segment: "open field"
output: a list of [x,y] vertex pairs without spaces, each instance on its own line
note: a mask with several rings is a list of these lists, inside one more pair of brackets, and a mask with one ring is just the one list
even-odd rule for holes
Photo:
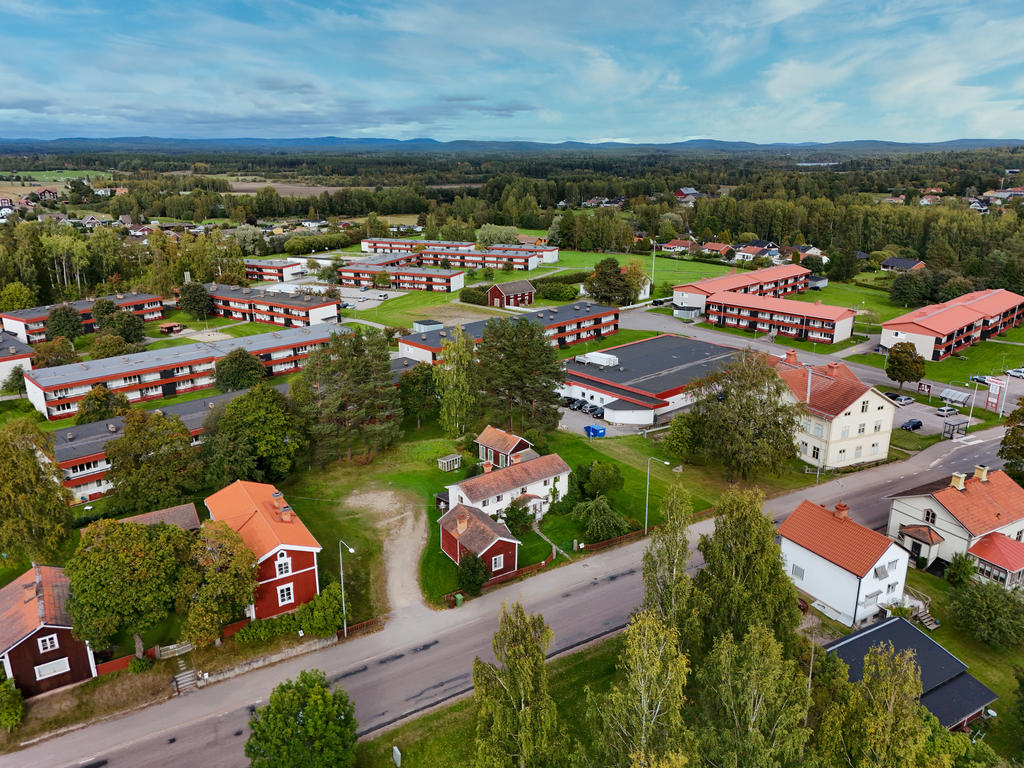
[[338,186],[320,186],[293,182],[265,181],[230,181],[231,193],[238,194],[254,195],[268,186],[274,188],[281,196],[316,197],[324,192],[331,193],[339,191],[345,188]]
[[112,174],[106,171],[92,170],[74,170],[60,169],[49,171],[12,171],[3,173],[1,177],[8,178],[15,176],[20,176],[25,180],[37,181],[45,183],[70,180],[75,178],[86,179],[112,179]]

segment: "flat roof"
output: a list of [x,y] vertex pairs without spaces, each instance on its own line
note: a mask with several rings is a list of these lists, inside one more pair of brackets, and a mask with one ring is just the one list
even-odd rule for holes
[[226,286],[212,283],[203,285],[209,295],[232,300],[251,302],[258,301],[296,308],[310,308],[338,304],[338,301],[324,296],[316,296],[308,294],[290,294],[272,290],[265,290],[261,288],[249,288],[237,286]]
[[34,354],[32,347],[20,341],[17,336],[4,331],[0,331],[0,360],[19,357]]
[[617,396],[625,397],[630,389],[646,393],[653,400],[663,393],[703,378],[730,364],[739,349],[667,334],[601,350],[602,354],[616,355],[619,365],[607,366],[581,362],[576,357],[566,362],[566,371],[573,382],[582,385],[600,386],[603,381],[613,386],[605,388]]
[[423,245],[450,246],[474,246],[476,243],[469,241],[453,241],[427,240],[408,238],[363,238],[360,242],[377,243],[394,243],[409,244],[413,246],[418,244]]
[[86,299],[64,302],[18,310],[12,310],[0,313],[4,316],[27,320],[36,319],[40,317],[47,317],[51,310],[66,303],[80,313],[87,312],[91,309],[95,302],[101,298],[109,300],[121,306],[146,301],[162,301],[162,297],[145,293],[128,292],[121,294],[113,294],[91,299]]
[[415,274],[445,276],[452,276],[460,274],[464,274],[464,270],[460,270],[407,266],[382,266],[360,262],[354,262],[346,265],[339,266],[339,271],[387,272],[385,273]]
[[323,340],[347,327],[336,324],[323,323],[301,328],[283,328],[263,334],[212,342],[202,342],[59,366],[26,371],[26,376],[43,389],[90,379],[109,379],[138,370],[186,364],[196,360],[223,357],[234,349],[241,348],[251,352],[286,346],[304,341]]
[[297,265],[301,265],[301,261],[297,259],[293,260],[281,259],[246,258],[244,258],[244,265],[260,266],[283,267]]
[[[509,316],[509,319],[523,318],[531,322],[540,324],[545,327],[557,325],[564,322],[573,322],[581,318],[612,312],[618,312],[618,308],[582,301],[575,303]],[[398,342],[403,341],[432,348],[440,348],[444,340],[449,337],[456,327],[461,327],[464,333],[476,339],[481,338],[487,320],[481,320],[460,325],[399,337]]]

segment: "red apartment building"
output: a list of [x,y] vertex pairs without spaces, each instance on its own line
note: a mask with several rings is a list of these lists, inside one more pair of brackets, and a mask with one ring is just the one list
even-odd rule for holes
[[264,619],[291,611],[320,594],[317,557],[322,548],[274,485],[239,480],[206,498],[205,503],[212,520],[221,520],[238,533],[257,558],[257,587],[253,604],[247,609],[250,619]]
[[849,338],[852,333],[855,312],[850,309],[821,304],[774,298],[769,296],[728,292],[720,292],[707,297],[705,311],[708,322],[716,325],[753,331],[759,333],[774,333],[779,335],[821,343],[836,343]]
[[214,313],[219,316],[252,322],[265,323],[287,327],[305,327],[322,323],[332,323],[338,321],[339,301],[321,295],[295,294],[253,288],[221,285],[211,283],[204,286],[213,301]]
[[[5,331],[14,335],[24,343],[36,343],[46,340],[46,324],[50,311],[60,305],[49,305],[0,313]],[[163,297],[142,293],[129,292],[101,297],[114,302],[121,310],[131,312],[146,321],[161,319],[163,315]],[[71,307],[78,311],[82,319],[82,329],[84,333],[94,332],[96,324],[91,314],[95,299],[67,302]]]
[[808,290],[809,269],[798,265],[788,264],[743,272],[735,272],[674,287],[673,300],[674,316],[686,319],[695,319],[703,313],[708,297],[718,293],[727,292],[741,294],[750,294],[779,298]]

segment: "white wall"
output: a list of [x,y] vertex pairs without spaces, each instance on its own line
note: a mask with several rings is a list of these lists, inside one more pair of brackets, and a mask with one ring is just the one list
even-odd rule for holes
[[691,293],[678,290],[673,291],[673,304],[677,307],[698,307],[702,315],[705,310],[707,296],[702,293]]
[[[795,439],[800,459],[814,467],[820,464],[822,468],[843,467],[885,459],[888,453],[896,407],[889,399],[872,389],[850,406],[850,410],[830,420],[808,413],[801,417]],[[814,459],[812,449],[816,445],[819,449],[821,459]],[[868,412],[861,412],[861,402],[868,400]],[[791,393],[787,393],[787,399],[796,402]],[[862,423],[865,429],[863,435],[858,431]],[[874,443],[878,444],[876,451],[871,451]],[[862,454],[856,455],[859,447]]]
[[16,318],[3,317],[3,330],[15,336],[24,343],[28,343],[26,323]]
[[463,272],[459,274],[451,277],[450,280],[451,291],[453,292],[461,290],[465,285],[465,276]]
[[310,324],[316,324],[328,322],[336,322],[338,317],[338,306],[336,303],[327,306],[310,308],[308,314]]
[[[459,483],[447,486],[450,506],[454,506],[460,503],[476,507],[493,517],[502,513],[514,500],[522,495],[521,486],[515,488],[500,495],[500,501],[496,495],[485,500],[471,501],[459,493]],[[544,485],[544,478],[526,486],[526,493],[535,495],[541,498],[529,501],[530,510],[538,520],[542,518],[550,505],[550,495],[552,488],[557,489],[559,499],[568,491],[568,471],[548,479],[548,484]],[[492,470],[492,473],[506,471],[502,469]]]
[[400,337],[398,342],[399,350],[399,356],[407,357],[421,362],[425,362],[429,364],[433,362],[431,351],[424,349],[420,347],[405,343]]
[[557,263],[559,260],[559,252],[558,247],[551,251],[545,251],[541,253],[541,257],[542,263],[547,264]]
[[917,352],[927,361],[932,360],[934,349],[935,337],[931,335],[925,335],[905,332],[883,328],[880,339],[880,343],[883,348],[889,349],[897,343],[908,342],[914,344]]
[[47,417],[47,411],[45,395],[42,389],[27,377],[25,379],[27,397],[33,406],[41,413]]
[[20,365],[26,371],[32,369],[32,363],[31,358],[13,358],[9,360],[0,360],[0,383],[6,380],[12,370]]
[[[833,338],[833,343],[837,343],[847,339],[852,335],[854,317],[847,317],[836,322]],[[930,357],[925,359],[930,359]]]

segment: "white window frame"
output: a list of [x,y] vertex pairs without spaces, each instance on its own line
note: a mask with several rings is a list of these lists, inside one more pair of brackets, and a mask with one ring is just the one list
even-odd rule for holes
[[502,569],[504,564],[504,554],[500,554],[492,557],[491,560],[491,571],[495,572]]
[[801,580],[805,579],[804,578],[805,572],[803,568],[793,563],[792,567],[791,572],[794,578]]
[[47,653],[59,648],[58,636],[55,634],[50,634],[37,639],[38,648],[40,653]]
[[[286,605],[295,603],[294,594],[294,587],[292,582],[288,584],[277,586],[278,607]],[[288,599],[284,599],[286,593]]]
[[277,578],[292,574],[292,561],[290,557],[288,557],[286,552],[282,550],[278,554],[275,563],[275,570]]
[[70,671],[70,663],[67,657],[62,658],[34,666],[35,678],[38,681],[50,678]]

